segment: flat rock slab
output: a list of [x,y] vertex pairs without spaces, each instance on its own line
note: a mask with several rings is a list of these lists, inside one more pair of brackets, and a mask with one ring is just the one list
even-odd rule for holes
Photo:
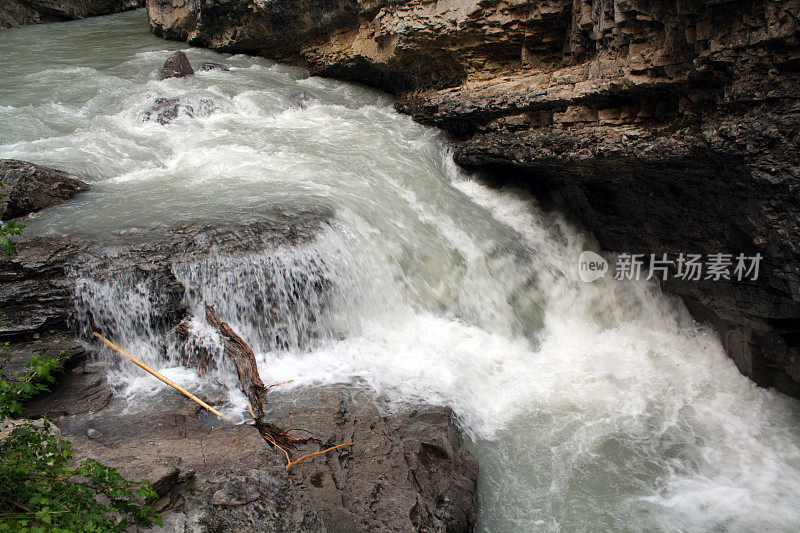
[[45,356],[57,356],[61,355],[66,356],[63,370],[68,371],[85,362],[87,353],[83,345],[77,342],[69,332],[58,332],[54,331],[43,335],[35,334],[28,338],[10,342],[0,355],[0,370],[4,377],[16,380],[20,373],[27,370],[27,365],[32,355]]
[[470,531],[475,521],[477,462],[462,444],[462,438],[447,407],[425,407],[387,415],[373,393],[361,386],[334,385],[270,392],[267,403],[267,419],[285,428],[303,428],[294,434],[319,439],[302,446],[293,454],[294,458],[337,444],[352,442],[356,444],[308,459],[287,471],[285,457],[266,443],[255,428],[247,425],[211,427],[197,406],[170,389],[162,392],[145,406],[129,406],[117,398],[106,404],[107,396],[98,393],[97,371],[89,369],[84,373],[73,372],[57,392],[31,405],[34,414],[49,413],[61,430],[62,437],[71,441],[75,460],[92,457],[119,469],[124,476],[150,479],[161,496],[155,506],[163,513],[165,528],[157,531],[374,531]]

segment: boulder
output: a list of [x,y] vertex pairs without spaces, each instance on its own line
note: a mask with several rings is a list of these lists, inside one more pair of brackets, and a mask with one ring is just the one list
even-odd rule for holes
[[0,218],[6,220],[23,216],[63,202],[71,198],[80,192],[88,190],[89,186],[85,183],[72,177],[64,172],[43,166],[16,160],[6,159],[0,161],[0,180],[3,184],[2,192],[7,196],[0,198]]
[[194,71],[185,53],[181,51],[177,51],[170,56],[166,61],[164,65],[158,74],[158,79],[162,80],[175,77],[183,77],[193,75]]

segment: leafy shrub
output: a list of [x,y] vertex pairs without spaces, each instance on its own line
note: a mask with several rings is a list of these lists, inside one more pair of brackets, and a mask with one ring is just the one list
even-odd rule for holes
[[84,460],[76,469],[68,467],[71,454],[69,442],[59,440],[48,431],[47,423],[41,426],[26,421],[0,443],[0,456],[4,457],[0,470],[0,532],[27,531],[31,532],[56,531],[104,532],[109,531],[123,531],[131,524],[152,525],[154,521],[161,525],[161,519],[151,507],[141,505],[143,499],[156,498],[157,494],[146,481],[134,482],[124,479],[116,470],[91,459]]
[[[131,524],[150,526],[155,522],[162,526],[161,517],[150,507],[143,505],[144,501],[158,497],[148,481],[128,481],[115,470],[92,459],[83,460],[77,468],[68,466],[72,456],[70,443],[59,439],[51,433],[50,424],[46,419],[39,422],[24,420],[18,423],[10,421],[10,417],[20,415],[25,401],[48,389],[49,385],[55,383],[55,373],[61,369],[65,360],[63,351],[58,357],[34,355],[16,380],[5,379],[0,371],[0,423],[5,422],[16,426],[0,443],[0,532],[94,532],[123,531]],[[13,221],[0,223],[0,248],[8,255],[16,254],[16,249],[12,237],[20,234],[22,226]]]

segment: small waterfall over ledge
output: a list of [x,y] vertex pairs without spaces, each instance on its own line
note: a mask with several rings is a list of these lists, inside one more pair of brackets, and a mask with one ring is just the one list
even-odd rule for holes
[[[93,330],[107,334],[151,366],[167,374],[174,373],[202,390],[204,380],[217,387],[208,390],[223,407],[236,411],[242,404],[234,368],[222,355],[222,345],[216,332],[205,321],[204,306],[211,305],[251,346],[265,365],[269,354],[284,352],[300,353],[354,333],[364,309],[357,308],[365,298],[364,274],[370,267],[350,250],[348,229],[340,223],[331,223],[328,209],[307,212],[282,209],[262,218],[218,225],[187,225],[171,230],[144,232],[135,239],[122,234],[122,240],[142,242],[92,247],[70,271],[75,284],[72,324],[81,337],[89,339]],[[112,371],[111,380],[121,394],[135,396],[160,389],[137,368],[107,352]],[[204,350],[213,354],[210,372],[201,379],[193,373],[192,355]],[[188,342],[177,338],[173,327],[181,320],[187,320],[193,334]]]

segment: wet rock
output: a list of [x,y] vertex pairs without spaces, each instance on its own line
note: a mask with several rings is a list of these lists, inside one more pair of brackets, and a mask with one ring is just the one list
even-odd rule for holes
[[208,71],[212,70],[229,71],[229,68],[221,64],[210,62],[205,62],[200,65],[198,71]]
[[201,99],[195,103],[190,103],[179,98],[166,98],[162,97],[156,99],[151,107],[144,112],[144,121],[154,120],[163,125],[171,123],[181,116],[192,117],[196,116],[201,117],[208,116],[219,108],[213,100],[209,99]]
[[66,201],[80,192],[88,190],[89,186],[85,183],[61,171],[46,167],[16,160],[5,159],[0,161],[0,180],[4,185],[1,191],[8,196],[0,198],[0,217],[4,220],[20,217]]
[[181,51],[177,51],[170,56],[166,61],[164,65],[158,74],[158,79],[161,80],[177,77],[183,77],[193,75],[194,71],[185,53]]
[[[98,413],[111,404],[113,397],[113,392],[108,386],[106,374],[98,375],[74,374],[70,373],[61,377],[56,385],[50,387],[51,392],[36,399],[26,404],[26,417],[39,417],[45,414],[62,417],[66,417]],[[92,422],[87,422],[81,428],[82,434],[88,438],[100,442],[106,442],[106,438],[102,431],[88,425]],[[27,359],[31,358],[28,353]]]
[[139,8],[145,6],[145,0],[4,0],[0,4],[0,28],[15,28],[30,24],[55,22],[80,19],[90,16],[106,15]]
[[[182,265],[192,265],[212,255],[239,256],[308,243],[326,226],[332,213],[326,209],[274,209],[252,218],[232,219],[216,224],[188,224],[168,229],[148,230],[114,233],[101,236],[73,235],[68,240],[60,237],[35,238],[19,241],[17,256],[0,258],[0,308],[6,313],[0,331],[0,338],[18,338],[50,330],[65,331],[72,319],[72,327],[113,329],[113,324],[95,316],[90,324],[75,324],[74,310],[93,288],[107,284],[112,286],[147,289],[151,315],[142,319],[157,329],[169,328],[186,315],[186,288],[175,275]],[[316,282],[308,282],[309,290],[323,290]],[[81,279],[84,293],[74,294]],[[265,306],[263,315],[268,316],[269,312]]]
[[293,103],[302,109],[305,109],[313,102],[313,98],[309,94],[304,91],[300,91],[290,94],[289,98]]
[[[245,425],[212,428],[197,417],[198,407],[172,390],[165,391],[144,411],[132,412],[121,399],[96,413],[65,414],[55,398],[52,412],[64,438],[71,441],[74,458],[93,457],[120,470],[123,475],[156,481],[164,510],[164,522],[175,531],[222,528],[246,531],[470,531],[475,521],[477,462],[463,446],[462,437],[447,408],[423,408],[387,415],[374,395],[362,386],[333,385],[269,393],[267,419],[285,427],[303,428],[319,440],[296,451],[296,456],[338,443],[352,442],[356,444],[308,460],[286,471],[284,454],[270,448],[254,427]],[[100,441],[85,437],[88,424],[104,435]],[[132,442],[148,442],[147,446],[130,446]]]
[[64,331],[45,333],[38,341],[27,338],[12,340],[6,348],[2,350],[0,357],[0,370],[6,378],[17,379],[20,373],[27,370],[26,366],[32,355],[45,356],[58,356],[62,354],[66,357],[62,369],[66,372],[72,372],[83,365],[87,355],[84,346],[77,342],[72,335]]

